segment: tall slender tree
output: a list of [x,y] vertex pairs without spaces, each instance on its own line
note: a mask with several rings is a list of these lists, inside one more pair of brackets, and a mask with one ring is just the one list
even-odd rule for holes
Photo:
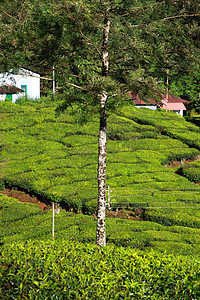
[[[98,176],[98,199],[97,220],[96,243],[103,247],[106,245],[105,222],[106,208],[106,143],[107,109],[113,108],[121,102],[127,100],[126,96],[129,90],[133,90],[138,93],[150,94],[153,90],[155,94],[155,84],[156,80],[149,76],[146,76],[142,67],[142,62],[145,61],[147,54],[146,46],[139,39],[138,31],[134,29],[134,35],[132,24],[132,1],[96,1],[91,5],[88,1],[84,1],[84,5],[79,4],[78,6],[71,3],[65,3],[68,21],[73,28],[73,32],[69,43],[72,48],[70,52],[74,55],[70,58],[69,64],[70,80],[66,84],[72,88],[68,90],[64,105],[68,104],[67,101],[78,103],[82,105],[82,108],[89,110],[98,108],[100,124],[99,133]],[[79,89],[79,94],[73,89]],[[85,96],[81,97],[84,92]]]
[[[23,43],[24,55],[22,55],[24,63],[36,65],[40,62],[45,66],[55,64],[60,74],[59,84],[63,86],[65,98],[60,109],[65,109],[74,103],[82,115],[95,113],[99,113],[99,124],[98,187],[97,234],[96,243],[102,247],[106,245],[105,223],[106,203],[106,139],[107,111],[132,101],[128,95],[128,91],[133,91],[145,100],[159,92],[159,81],[157,77],[161,72],[160,64],[166,69],[170,63],[177,62],[185,68],[184,60],[188,62],[194,59],[195,48],[199,46],[199,42],[191,37],[194,23],[196,31],[198,14],[191,1],[169,0],[162,1],[148,0],[97,0],[93,1],[85,0],[61,0],[57,1],[35,0],[34,5],[30,5],[26,15],[21,23],[21,34],[17,32]],[[180,19],[184,20],[189,17],[194,19],[189,25]],[[178,45],[174,45],[178,31]]]

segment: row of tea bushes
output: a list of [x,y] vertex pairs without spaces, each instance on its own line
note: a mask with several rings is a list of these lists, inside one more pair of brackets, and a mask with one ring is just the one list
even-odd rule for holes
[[189,147],[185,144],[178,140],[175,140],[164,136],[160,136],[160,139],[151,139],[147,138],[138,140],[122,141],[109,141],[108,146],[108,152],[110,153],[114,152],[129,151],[146,150],[157,151],[161,151],[169,149],[178,149],[183,148],[188,150]]
[[196,183],[200,183],[200,160],[199,160],[192,162],[185,165],[181,168],[182,175],[189,179],[191,181]]
[[199,261],[188,257],[162,255],[151,252],[148,253],[128,248],[107,247],[105,250],[94,246],[70,242],[64,240],[57,242],[31,242],[14,244],[10,244],[1,248],[0,269],[1,295],[3,299],[102,299],[199,299],[200,295],[199,282],[200,278],[199,269]]
[[[38,103],[29,105],[8,105],[2,104],[2,124],[1,179],[6,186],[20,188],[47,200],[65,203],[66,208],[71,209],[77,212],[95,213],[97,205],[97,157],[98,145],[97,141],[98,123],[95,118],[83,125],[76,123],[76,118],[67,113],[55,117],[55,106],[47,106]],[[188,202],[188,192],[196,188],[199,192],[199,187],[180,176],[170,172],[169,168],[161,166],[172,160],[191,158],[197,155],[199,151],[176,139],[170,138],[162,133],[159,128],[154,125],[146,125],[138,123],[131,119],[136,115],[138,119],[143,117],[144,123],[152,116],[166,123],[165,118],[161,113],[137,109],[131,107],[125,111],[130,118],[113,114],[109,118],[108,129],[117,126],[117,130],[121,130],[121,138],[132,131],[140,134],[139,140],[130,136],[128,141],[126,136],[125,140],[108,140],[107,169],[107,185],[110,185],[113,191],[112,201],[114,206],[132,207],[141,201],[145,209],[153,206],[153,202],[158,204],[160,197],[156,196],[161,191],[163,198],[163,206],[167,203],[167,196],[164,192],[170,190],[175,192],[176,196],[172,197],[171,204],[174,200],[174,206],[180,205],[180,196],[176,191],[182,190],[181,199],[185,199],[185,194]],[[143,138],[141,134],[153,131],[154,137]],[[169,117],[181,125],[183,121],[175,115]],[[192,194],[189,199],[190,203],[197,202],[199,197],[193,198]],[[127,198],[125,190],[129,190],[131,194]],[[122,193],[115,193],[117,189],[122,189]],[[115,197],[115,195],[123,195],[122,199]],[[159,210],[153,212],[160,216]],[[125,204],[120,204],[123,199]],[[169,122],[169,128],[173,124]],[[151,196],[146,197],[146,193]]]
[[[107,218],[106,223],[107,245],[121,246],[142,249],[153,249],[159,252],[198,256],[200,248],[200,229],[196,228],[179,226],[162,225],[151,221],[143,221],[135,216],[135,222],[130,219]],[[0,194],[0,225],[1,229],[0,236],[0,242],[3,244],[9,244],[15,242],[34,240],[47,241],[52,239],[52,210],[46,210],[42,211],[36,204],[24,203],[19,202],[15,199]],[[61,209],[59,214],[55,214],[55,240],[59,241],[64,238],[67,241],[72,240],[75,242],[82,242],[95,244],[96,234],[96,217],[80,214],[74,214]],[[168,210],[168,214],[174,211]],[[159,250],[159,243],[161,243],[161,247]]]
[[156,111],[150,111],[144,108],[137,109],[133,107],[129,106],[122,108],[120,115],[129,118],[134,121],[143,124],[151,125],[155,127],[160,133],[182,141],[192,147],[196,148],[200,151],[200,128],[192,123],[186,121],[184,118],[178,117],[172,112],[168,111],[168,117],[164,117],[165,112],[161,110],[160,113]]
[[137,123],[132,120],[125,118],[112,114],[108,119],[109,125],[107,131],[107,136],[108,140],[124,140],[129,141],[130,139],[132,140],[136,140],[146,138],[160,138],[160,136],[158,130],[153,126],[149,125],[142,125]]

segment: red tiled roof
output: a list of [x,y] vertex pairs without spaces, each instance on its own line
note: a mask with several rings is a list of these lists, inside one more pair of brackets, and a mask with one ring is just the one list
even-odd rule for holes
[[144,101],[139,98],[138,95],[134,94],[133,95],[130,91],[129,94],[132,99],[133,100],[134,100],[135,105],[157,105],[157,102],[153,99],[152,98],[147,102]]
[[[148,102],[142,101],[144,100],[139,99],[138,95],[134,94],[130,92],[129,93],[129,94],[134,101],[135,105],[161,105],[161,108],[165,108],[163,106],[165,104],[166,100],[166,94],[163,94],[163,100],[162,98],[161,103],[159,103],[155,100],[151,98]],[[178,108],[178,104],[189,103],[189,101],[176,97],[172,97],[171,95],[168,95],[168,108],[170,110],[178,110],[182,109],[186,110],[185,106],[179,105],[179,107],[183,107],[182,108],[176,109],[169,108],[169,107],[173,107],[172,104],[176,104],[176,108],[177,106]],[[169,104],[170,104],[172,105],[169,106]],[[162,104],[163,102],[163,105]]]
[[[171,95],[168,95],[168,103],[189,103],[189,101],[176,97],[172,97]],[[167,94],[163,95],[163,99],[161,101],[165,100],[166,99],[166,95]]]

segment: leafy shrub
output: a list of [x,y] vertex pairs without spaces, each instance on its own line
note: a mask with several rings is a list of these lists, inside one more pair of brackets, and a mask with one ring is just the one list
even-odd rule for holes
[[154,252],[146,253],[137,250],[112,247],[101,249],[95,246],[86,245],[63,241],[57,242],[32,242],[16,244],[11,244],[2,248],[0,268],[1,294],[4,299],[15,298],[42,299],[48,298],[55,299],[132,299],[139,299],[143,298],[156,299],[197,299],[200,297],[199,284],[199,261],[191,258],[184,258],[180,256],[175,256],[159,255]]
[[[122,246],[143,249],[156,249],[157,251],[171,253],[188,255],[189,254],[198,255],[198,251],[200,242],[199,233],[200,228],[192,228],[191,217],[195,214],[190,208],[191,205],[188,202],[187,210],[180,209],[184,214],[179,213],[178,217],[181,221],[185,220],[186,214],[191,226],[191,227],[175,226],[171,226],[173,222],[168,219],[168,223],[162,225],[151,221],[134,221],[127,219],[111,218],[107,218],[106,222],[107,242],[108,245]],[[15,242],[32,240],[49,241],[52,237],[52,210],[42,210],[36,205],[28,203],[21,203],[14,199],[8,197],[4,195],[0,195],[0,223],[1,231],[0,235],[1,243],[8,244]],[[59,241],[64,238],[67,241],[71,240],[79,242],[90,243],[95,244],[96,219],[95,216],[91,216],[80,214],[76,214],[61,210],[59,214],[55,214],[55,239]],[[83,194],[85,199],[78,198],[79,202],[73,200],[76,199],[78,188],[74,191],[74,185],[71,188],[71,197],[67,200],[72,201],[71,206],[74,205],[74,211],[79,210],[78,203],[83,205],[82,210],[88,213],[95,212],[97,207],[96,194],[96,190],[87,189],[88,195]],[[174,213],[172,198],[168,205],[169,209],[164,212]],[[168,248],[167,241],[171,244],[172,249]],[[161,242],[161,248],[159,249],[159,242]],[[194,247],[192,252],[191,244]]]
[[200,182],[200,161],[198,161],[200,160],[189,163],[181,168],[182,175],[189,179],[189,180],[193,182],[198,183]]
[[163,152],[166,156],[165,155],[165,159],[163,159],[162,164],[168,164],[172,162],[177,160],[178,161],[186,160],[188,159],[192,159],[199,155],[199,150],[198,150],[194,148],[183,148],[179,149],[173,149],[173,151],[171,150],[164,150]]
[[24,104],[22,105],[33,102],[37,102],[38,100],[39,99],[35,99],[27,96],[22,96],[17,98],[15,103],[18,104],[22,104],[20,105]]

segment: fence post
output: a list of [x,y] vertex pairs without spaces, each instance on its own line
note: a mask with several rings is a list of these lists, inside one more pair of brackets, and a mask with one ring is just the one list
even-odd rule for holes
[[52,222],[52,238],[54,241],[54,218],[55,214],[54,205],[54,201],[52,204],[53,211]]
[[107,189],[108,193],[108,209],[110,210],[111,209],[110,200],[111,197],[110,194],[111,191],[109,185],[108,187],[108,191]]

